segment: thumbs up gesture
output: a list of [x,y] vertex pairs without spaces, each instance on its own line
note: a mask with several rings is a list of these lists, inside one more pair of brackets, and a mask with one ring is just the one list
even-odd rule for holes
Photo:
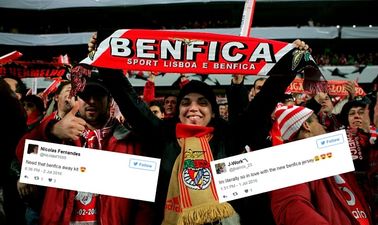
[[51,133],[55,136],[62,140],[77,140],[85,129],[86,122],[82,118],[76,117],[76,113],[78,112],[79,108],[79,102],[76,101],[73,107],[70,112],[67,113],[62,120],[61,120],[54,125],[52,126]]

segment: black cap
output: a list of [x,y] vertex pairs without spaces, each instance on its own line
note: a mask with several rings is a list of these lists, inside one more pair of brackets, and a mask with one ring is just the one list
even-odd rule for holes
[[109,90],[99,81],[94,79],[87,79],[86,82],[85,87],[83,91],[78,93],[78,96],[84,100],[87,99],[92,96],[99,97],[105,96],[109,96],[110,94]]
[[210,103],[212,107],[212,110],[215,115],[216,118],[220,117],[219,116],[219,110],[218,105],[216,101],[216,97],[211,87],[205,83],[200,81],[195,80],[191,80],[189,83],[185,84],[183,88],[181,89],[177,98],[176,112],[180,112],[179,111],[178,109],[181,101],[184,97],[185,96],[190,93],[197,93],[203,95]]

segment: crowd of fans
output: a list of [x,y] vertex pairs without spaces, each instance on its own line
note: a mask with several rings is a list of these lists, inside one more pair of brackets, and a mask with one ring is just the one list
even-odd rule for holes
[[355,54],[335,53],[328,49],[326,49],[324,54],[314,54],[313,56],[316,61],[318,65],[324,66],[335,65],[378,65],[378,53],[376,52],[360,53]]
[[[4,120],[13,119],[11,123],[21,122],[19,131],[7,131],[0,135],[6,139],[16,135],[17,139],[3,147],[2,179],[0,197],[4,196],[0,210],[0,222],[10,221],[15,224],[48,225],[54,224],[127,225],[167,225],[171,224],[192,225],[226,224],[237,225],[252,224],[257,221],[267,225],[318,224],[350,225],[355,224],[375,225],[378,218],[378,191],[376,182],[378,175],[378,152],[377,144],[378,104],[375,93],[372,98],[356,98],[355,82],[350,81],[344,84],[348,95],[341,101],[323,92],[308,94],[287,95],[285,91],[297,74],[307,66],[304,55],[308,52],[308,46],[299,39],[292,43],[298,48],[294,56],[289,53],[290,59],[267,78],[257,79],[249,91],[244,84],[242,75],[234,75],[226,92],[226,102],[218,103],[212,87],[199,80],[188,80],[185,75],[180,76],[179,95],[155,96],[154,74],[150,73],[145,88],[142,100],[125,75],[121,70],[98,68],[98,74],[88,77],[92,70],[80,65],[71,69],[71,81],[64,81],[50,97],[44,101],[37,96],[27,97],[25,88],[21,81],[10,77],[0,79],[0,84],[6,92],[1,95],[13,104],[7,104],[7,113],[0,117]],[[252,196],[236,201],[219,203],[209,165],[211,161],[336,131],[346,129],[348,141],[356,171],[329,177]],[[155,203],[93,193],[27,184],[19,181],[24,155],[24,146],[27,139],[38,140],[82,147],[82,151],[93,151],[87,148],[121,153],[154,157],[162,159]],[[88,49],[94,48],[97,38],[93,35]],[[292,64],[292,58],[299,58],[302,63]],[[8,173],[9,167],[13,168],[13,174]],[[90,210],[91,214],[81,213]],[[155,101],[162,98],[162,102]]]

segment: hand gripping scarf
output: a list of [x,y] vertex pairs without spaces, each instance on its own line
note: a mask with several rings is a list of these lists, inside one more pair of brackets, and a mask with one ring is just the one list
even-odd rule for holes
[[176,134],[181,148],[181,152],[178,156],[174,164],[169,185],[165,210],[163,225],[199,225],[214,222],[231,216],[236,213],[229,203],[219,203],[217,194],[210,167],[210,163],[213,159],[212,153],[209,145],[209,141],[212,136],[213,128],[181,124],[177,124],[176,129]]

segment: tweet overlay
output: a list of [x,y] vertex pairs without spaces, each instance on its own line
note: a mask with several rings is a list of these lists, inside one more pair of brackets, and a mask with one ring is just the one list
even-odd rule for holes
[[160,165],[160,159],[146,157],[92,149],[83,148],[72,146],[32,140],[26,140],[25,144],[20,181],[24,183],[93,193],[139,200],[154,202]]
[[354,166],[346,135],[345,130],[341,130],[335,132],[264,149],[214,161],[210,163],[220,202],[223,202],[246,197],[298,184],[352,171],[354,171]]

